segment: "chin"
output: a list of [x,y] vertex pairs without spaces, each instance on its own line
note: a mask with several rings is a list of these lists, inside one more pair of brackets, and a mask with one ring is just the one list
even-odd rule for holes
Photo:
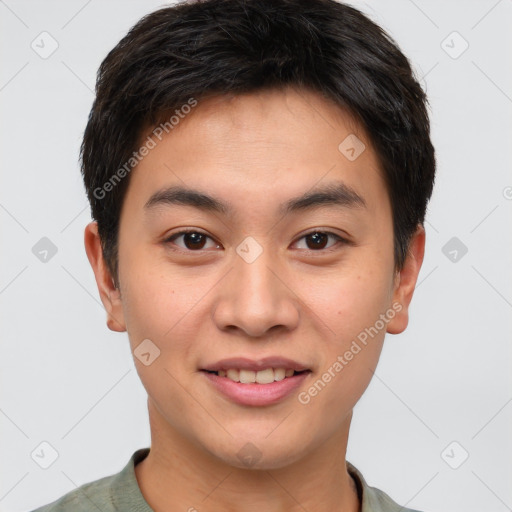
[[[290,437],[288,437],[286,446],[280,438],[273,441],[261,437],[251,440],[250,436],[244,436],[243,438],[233,442],[230,442],[228,446],[209,452],[215,457],[221,460],[229,466],[241,469],[256,470],[271,470],[286,467],[300,459],[303,455],[303,443],[297,439],[294,443]],[[298,447],[302,449],[298,452]]]

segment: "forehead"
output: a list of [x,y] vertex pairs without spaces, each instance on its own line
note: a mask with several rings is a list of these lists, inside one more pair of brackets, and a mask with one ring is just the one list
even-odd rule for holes
[[331,147],[333,140],[324,138],[327,131],[338,139],[343,133],[355,134],[362,140],[368,139],[362,128],[347,110],[326,99],[317,92],[290,88],[262,90],[248,94],[215,96],[202,100],[195,109],[182,119],[171,133],[188,132],[183,136],[190,135],[191,129],[204,140],[216,136],[232,142],[233,146],[218,146],[219,153],[224,148],[229,149],[237,144],[270,144],[277,147],[286,145],[296,147],[298,141],[304,142],[306,136],[313,144],[307,144],[315,150]]
[[[143,207],[158,190],[177,185],[207,192],[238,208],[248,208],[257,203],[279,202],[280,207],[291,197],[298,197],[306,192],[330,183],[345,183],[347,187],[371,204],[385,189],[379,164],[370,141],[361,127],[346,111],[314,92],[287,89],[266,91],[234,96],[219,96],[200,101],[188,114],[179,116],[179,120],[140,163],[132,174],[128,194],[137,200],[139,207]],[[152,136],[153,127],[144,134],[144,138]]]

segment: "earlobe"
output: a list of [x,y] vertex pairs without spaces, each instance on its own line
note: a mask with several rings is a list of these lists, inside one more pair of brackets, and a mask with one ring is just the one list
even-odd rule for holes
[[100,238],[98,232],[97,222],[91,222],[86,226],[84,236],[84,242],[87,256],[93,270],[100,297],[107,314],[107,325],[109,329],[119,332],[124,332],[126,329],[121,299],[119,290],[116,286],[104,258]]
[[408,324],[408,311],[410,303],[412,299],[418,276],[420,271],[424,256],[425,242],[425,229],[420,225],[412,237],[410,242],[407,256],[403,266],[396,276],[392,302],[393,308],[397,312],[392,320],[390,320],[387,326],[387,332],[391,334],[398,334],[404,331]]

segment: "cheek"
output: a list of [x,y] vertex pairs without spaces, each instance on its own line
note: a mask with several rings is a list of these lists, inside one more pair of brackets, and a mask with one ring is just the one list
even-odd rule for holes
[[[378,362],[382,348],[386,330],[384,321],[380,320],[380,315],[387,311],[389,294],[387,286],[372,279],[365,279],[357,276],[340,281],[335,287],[331,282],[328,294],[324,294],[322,307],[329,326],[324,332],[325,336],[320,336],[318,340],[321,344],[321,363],[317,373],[299,397],[299,402],[306,407],[305,412],[309,410],[312,417],[323,418],[321,432],[336,432],[340,424],[355,405],[369,385]],[[318,426],[312,425],[313,432]]]
[[[366,388],[377,365],[384,339],[387,323],[393,316],[385,314],[390,310],[390,299],[392,291],[392,276],[381,267],[375,268],[366,265],[364,270],[354,268],[341,278],[331,280],[316,291],[313,299],[315,310],[327,326],[324,335],[320,337],[322,348],[321,366],[315,388],[319,391],[324,387],[329,389],[318,402],[318,406],[339,407],[342,401],[349,408],[354,405]],[[340,411],[346,410],[341,406]],[[312,395],[316,392],[313,388]]]
[[340,277],[333,276],[320,286],[314,286],[310,283],[310,288],[311,305],[320,318],[324,319],[331,332],[332,336],[342,341],[357,336],[361,330],[371,326],[389,306],[392,295],[392,275],[381,268],[373,269],[368,265],[363,265],[362,268],[356,267],[344,270]]
[[189,268],[174,269],[162,258],[149,258],[142,250],[138,255],[132,253],[129,259],[125,259],[120,269],[123,311],[132,351],[145,339],[151,340],[161,352],[158,363],[174,371],[193,371],[197,347],[192,341],[197,339],[202,324],[197,317],[208,318],[208,299],[205,295],[207,291],[213,289],[219,278],[216,274],[197,275],[197,269]]
[[128,256],[120,255],[119,273],[121,285],[121,296],[125,321],[132,344],[140,343],[142,339],[162,340],[169,335],[180,318],[184,317],[190,308],[189,297],[184,297],[181,288],[179,279],[163,271],[161,263],[147,260],[142,251],[138,254],[134,251]]

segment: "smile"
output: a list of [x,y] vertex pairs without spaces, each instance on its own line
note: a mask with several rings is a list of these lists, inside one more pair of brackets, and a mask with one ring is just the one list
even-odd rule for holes
[[208,372],[217,374],[220,377],[225,377],[235,382],[239,382],[245,384],[257,383],[260,384],[269,384],[273,382],[281,381],[294,375],[303,372],[297,372],[290,368],[267,368],[262,370],[256,371],[241,369],[233,369],[214,371]]
[[268,368],[260,371],[242,370],[234,369],[214,371],[204,371],[199,372],[205,376],[208,383],[221,397],[226,398],[232,403],[245,406],[268,406],[283,401],[299,390],[304,381],[311,374],[310,370],[297,371],[278,368]]

